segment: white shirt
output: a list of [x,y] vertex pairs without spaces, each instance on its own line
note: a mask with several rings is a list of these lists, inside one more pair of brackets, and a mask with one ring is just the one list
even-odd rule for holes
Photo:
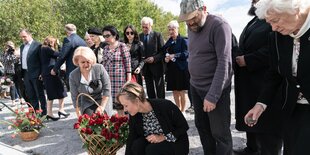
[[28,69],[27,64],[27,57],[30,46],[33,41],[32,39],[31,41],[30,41],[26,44],[24,44],[24,47],[22,53],[22,69]]

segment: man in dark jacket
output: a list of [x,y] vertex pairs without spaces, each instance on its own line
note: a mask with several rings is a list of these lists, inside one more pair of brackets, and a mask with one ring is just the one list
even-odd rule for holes
[[[22,66],[22,73],[26,90],[26,94],[29,98],[29,101],[34,108],[35,110],[39,110],[41,104],[42,114],[42,115],[46,115],[46,99],[44,93],[43,83],[41,77],[41,70],[40,57],[39,55],[41,51],[41,44],[33,39],[31,33],[26,29],[22,29],[19,34],[20,37],[23,42],[23,43],[20,48],[21,54],[20,58]],[[39,102],[40,100],[40,104],[39,106]]]
[[[165,98],[164,80],[163,73],[164,75],[163,60],[164,56],[163,51],[161,51],[162,46],[164,45],[164,41],[162,36],[161,33],[156,32],[152,30],[153,21],[151,18],[147,17],[143,17],[141,21],[142,28],[143,32],[139,35],[141,43],[142,41],[144,45],[144,53],[143,57],[145,57],[145,64],[143,68],[143,75],[145,80],[147,91],[148,98]],[[155,82],[155,87],[154,85]]]
[[68,91],[69,89],[68,79],[70,72],[76,68],[76,67],[73,63],[73,61],[72,60],[75,49],[79,47],[80,46],[87,46],[86,42],[78,35],[76,33],[76,26],[73,24],[66,24],[65,27],[65,29],[67,37],[65,39],[64,37],[63,46],[61,50],[61,54],[53,69],[51,71],[51,75],[56,75],[56,73],[60,68],[62,64],[66,61],[66,84]]
[[[255,104],[259,95],[262,90],[263,82],[265,74],[269,66],[269,61],[268,36],[271,31],[271,26],[263,20],[260,20],[256,17],[254,4],[259,0],[252,0],[252,6],[247,14],[254,17],[247,25],[244,29],[240,37],[239,44],[239,50],[233,54],[237,57],[233,58],[235,66],[234,65],[235,73],[235,91],[236,129],[240,131],[246,131],[247,142],[245,148],[241,150],[235,150],[235,154],[257,154],[259,153],[263,155],[277,155],[281,153],[282,143],[280,133],[280,111],[271,106],[262,117],[256,126],[251,128],[244,123],[244,116]],[[279,97],[273,101],[278,102],[280,101]]]

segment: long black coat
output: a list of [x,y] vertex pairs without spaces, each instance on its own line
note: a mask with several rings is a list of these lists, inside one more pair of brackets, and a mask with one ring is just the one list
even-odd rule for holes
[[[171,132],[176,138],[177,139],[173,148],[175,155],[187,155],[189,151],[189,142],[188,138],[187,131],[189,127],[186,120],[181,112],[175,104],[174,104],[170,101],[163,99],[151,99],[147,100],[149,101],[161,126],[165,135]],[[144,137],[143,122],[143,118],[141,113],[137,113],[135,116],[131,116],[129,120],[129,135],[126,146],[126,155],[132,155],[133,153],[131,150],[132,145],[134,141],[135,140],[139,138]]]
[[[254,132],[273,132],[278,130],[280,123],[280,116],[279,109],[277,112],[275,107],[268,107],[266,111],[259,120],[258,124],[253,127],[248,127],[244,122],[244,117],[249,110],[256,104],[258,97],[262,89],[264,78],[266,72],[269,67],[269,58],[268,37],[270,32],[272,31],[270,26],[264,21],[254,17],[248,24],[243,31],[240,37],[239,42],[239,50],[232,55],[239,56],[243,55],[246,63],[246,67],[239,67],[235,61],[234,66],[235,72],[235,105],[236,129],[241,131]],[[279,100],[274,100],[274,102],[279,102]],[[234,62],[235,58],[233,58]]]

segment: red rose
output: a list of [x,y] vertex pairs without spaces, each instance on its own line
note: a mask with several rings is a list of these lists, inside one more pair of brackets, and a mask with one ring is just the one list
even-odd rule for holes
[[74,125],[74,129],[76,129],[80,128],[80,123],[75,123]]
[[108,131],[106,128],[103,128],[101,132],[101,135],[105,137],[107,135]]
[[117,133],[113,134],[112,133],[112,138],[115,138],[117,141],[119,138],[119,134]]
[[85,130],[86,134],[92,134],[93,132],[91,128],[86,128],[86,132]]
[[82,128],[81,131],[82,133],[86,133],[86,128]]
[[106,114],[104,114],[103,118],[104,116],[104,120],[108,120],[109,118],[110,117]]
[[94,119],[90,119],[88,123],[89,126],[91,126],[95,125],[95,120]]
[[80,124],[82,122],[83,116],[81,116],[83,115],[79,116],[78,121]]
[[111,117],[110,120],[113,124],[114,123],[118,121],[118,117],[115,115]]
[[84,118],[88,120],[90,119],[90,116],[86,114],[84,114],[83,117]]
[[104,121],[104,119],[102,118],[97,118],[95,122],[95,124],[100,125],[102,125]]

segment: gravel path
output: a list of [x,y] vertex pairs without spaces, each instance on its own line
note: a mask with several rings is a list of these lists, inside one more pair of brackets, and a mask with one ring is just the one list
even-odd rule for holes
[[[63,118],[57,121],[49,121],[45,123],[47,127],[41,130],[40,136],[37,140],[29,142],[25,142],[21,141],[18,137],[14,138],[11,138],[11,131],[7,129],[7,126],[0,124],[0,142],[10,146],[15,149],[22,151],[30,155],[87,155],[86,151],[82,147],[82,143],[77,131],[73,129],[73,125],[76,121],[75,111],[73,107],[69,96],[65,100],[65,110],[71,114],[68,118],[65,119]],[[189,138],[190,142],[190,155],[198,155],[203,154],[202,148],[197,130],[194,124],[194,115],[186,113],[185,116],[187,120],[190,127],[188,131]],[[233,90],[231,96],[232,103],[231,107],[232,115],[232,123],[231,127],[233,138],[233,145],[234,149],[244,147],[245,143],[245,134],[242,132],[235,131],[234,105]],[[8,119],[12,118],[10,113],[7,109],[3,109],[0,113],[0,119]],[[0,155],[8,155],[9,153],[13,155],[13,150],[5,150],[0,146]],[[173,101],[172,92],[166,92],[166,98]],[[118,151],[117,155],[124,155],[124,147]],[[54,104],[54,114],[57,114],[58,104]],[[0,99],[0,101],[10,104],[8,100]]]

